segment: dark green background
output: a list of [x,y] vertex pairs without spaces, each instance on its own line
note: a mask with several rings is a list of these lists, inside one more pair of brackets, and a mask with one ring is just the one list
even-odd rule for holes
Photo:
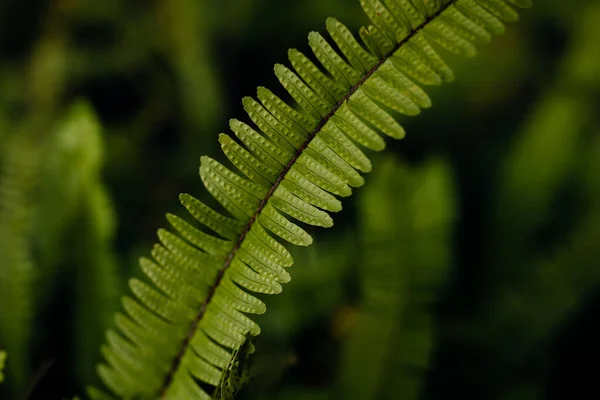
[[[531,10],[521,10],[521,22],[507,27],[507,33],[481,49],[477,58],[466,60],[446,56],[458,79],[453,84],[427,89],[435,105],[416,118],[402,120],[408,134],[405,140],[389,143],[386,155],[394,154],[408,170],[434,157],[444,158],[453,171],[457,210],[452,240],[451,268],[439,293],[434,316],[436,338],[421,396],[434,399],[559,398],[599,397],[596,381],[600,300],[597,281],[600,276],[600,237],[584,235],[573,242],[588,241],[578,258],[566,255],[554,275],[541,283],[530,260],[557,260],[560,250],[589,218],[588,204],[598,204],[597,191],[585,194],[580,188],[589,148],[597,144],[600,131],[600,47],[592,44],[600,37],[600,13],[595,1],[537,1]],[[201,154],[222,159],[217,141],[218,133],[227,131],[229,117],[243,118],[241,97],[254,94],[256,86],[267,86],[282,94],[272,70],[273,63],[285,61],[288,47],[308,51],[306,36],[310,30],[324,31],[324,18],[334,16],[355,29],[367,22],[356,0],[107,0],[1,1],[0,15],[0,151],[6,138],[28,129],[28,121],[41,119],[48,128],[35,130],[41,147],[73,101],[87,98],[102,124],[105,150],[103,180],[112,199],[118,222],[114,245],[122,292],[128,276],[137,273],[136,258],[148,253],[158,227],[166,226],[165,211],[184,215],[176,196],[183,191],[206,200],[197,172]],[[361,306],[361,280],[356,278],[357,258],[348,257],[348,249],[356,249],[361,211],[355,197],[344,201],[344,211],[335,217],[336,227],[325,232],[315,230],[316,249],[301,250],[284,294],[270,298],[259,345],[271,366],[257,378],[247,397],[292,399],[325,396],[335,388],[344,341],[335,333],[347,313]],[[52,363],[37,383],[32,398],[51,399],[81,394],[85,383],[78,378],[69,325],[76,323],[68,305],[76,301],[72,282],[57,274],[52,295],[36,319],[31,367],[33,375],[49,359]],[[550,175],[553,149],[567,135],[577,135],[579,141],[569,156],[571,168],[548,192],[536,192],[536,183]],[[526,147],[519,159],[520,138],[555,126],[563,130]],[[511,301],[511,290],[524,297],[531,315]],[[374,157],[374,175],[385,158]],[[565,289],[560,282],[573,280],[577,282]],[[392,392],[382,398],[402,398]]]

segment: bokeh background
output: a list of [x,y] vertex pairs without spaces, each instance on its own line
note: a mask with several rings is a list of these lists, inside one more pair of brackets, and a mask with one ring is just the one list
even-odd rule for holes
[[[458,77],[453,84],[427,89],[435,106],[415,118],[402,120],[409,135],[373,158],[374,170],[337,216],[334,229],[314,231],[316,245],[296,250],[291,281],[280,295],[267,299],[269,312],[258,319],[264,333],[258,338],[251,385],[239,396],[245,399],[561,399],[600,397],[596,366],[600,351],[600,153],[600,6],[595,0],[539,1],[473,59],[446,58]],[[286,59],[287,48],[308,49],[306,37],[310,30],[324,31],[324,18],[334,16],[355,29],[367,22],[356,0],[1,0],[0,5],[0,349],[8,349],[6,380],[0,387],[1,399],[62,399],[83,394],[87,385],[100,385],[94,371],[103,337],[130,276],[139,274],[136,259],[148,253],[157,228],[166,226],[165,212],[186,216],[176,197],[183,191],[210,202],[197,174],[201,154],[223,159],[216,139],[231,117],[243,118],[241,97],[254,94],[256,86],[278,87],[271,66]]]

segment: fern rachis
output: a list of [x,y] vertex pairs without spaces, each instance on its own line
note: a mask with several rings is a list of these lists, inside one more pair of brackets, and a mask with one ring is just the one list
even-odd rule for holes
[[[231,352],[243,343],[247,334],[256,335],[261,329],[244,314],[265,312],[265,303],[245,292],[280,293],[282,284],[291,280],[285,268],[292,265],[291,255],[267,231],[293,244],[307,246],[313,240],[302,228],[285,218],[285,214],[307,224],[328,227],[334,224],[326,211],[339,211],[342,206],[335,196],[346,197],[364,182],[358,171],[368,172],[372,165],[355,143],[372,150],[381,151],[386,145],[378,132],[401,139],[405,132],[387,110],[411,116],[430,106],[430,99],[412,80],[425,84],[438,84],[452,79],[452,73],[429,42],[435,43],[455,53],[471,56],[475,51],[473,42],[484,42],[503,29],[503,21],[515,20],[517,15],[509,5],[528,6],[529,0],[360,0],[373,25],[359,31],[365,47],[359,43],[345,26],[333,19],[327,20],[327,28],[342,55],[318,33],[309,34],[309,45],[324,68],[319,68],[298,51],[290,50],[290,60],[297,74],[282,65],[275,65],[275,74],[300,108],[291,107],[265,88],[258,88],[258,101],[244,98],[244,108],[259,130],[233,119],[230,127],[243,146],[225,134],[219,138],[226,157],[249,179],[243,178],[209,157],[202,157],[200,176],[207,189],[232,217],[222,215],[188,195],[181,195],[181,202],[197,220],[214,232],[215,236],[200,231],[173,215],[168,219],[184,240],[163,230],[159,231],[160,244],[152,250],[153,261],[144,258],[140,265],[155,288],[137,279],[129,281],[137,300],[125,298],[123,304],[127,314],[117,314],[115,321],[120,333],[110,330],[103,351],[107,364],[99,365],[99,373],[109,388],[123,398],[211,398],[194,379],[216,386],[230,364]],[[90,394],[95,398],[107,398],[94,389]]]

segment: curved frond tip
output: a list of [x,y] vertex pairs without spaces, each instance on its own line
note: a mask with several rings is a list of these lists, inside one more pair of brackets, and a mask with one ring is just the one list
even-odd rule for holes
[[[224,209],[218,212],[189,195],[181,195],[181,202],[205,230],[199,230],[178,217],[169,214],[168,219],[176,234],[160,229],[158,243],[152,251],[152,259],[142,259],[140,264],[148,280],[131,279],[130,286],[135,298],[123,298],[124,311],[115,317],[117,329],[109,331],[103,351],[105,362],[98,366],[98,372],[108,388],[120,398],[211,399],[207,386],[221,387],[231,374],[233,352],[245,343],[247,335],[257,335],[261,329],[246,315],[265,313],[265,304],[249,292],[277,294],[290,279],[287,269],[294,263],[289,253],[275,238],[300,246],[310,245],[313,239],[298,222],[310,225],[328,227],[334,223],[328,213],[342,210],[338,197],[347,197],[364,182],[360,172],[370,172],[371,164],[361,148],[377,151],[385,149],[384,135],[398,140],[406,135],[396,115],[414,116],[431,106],[431,100],[419,85],[436,85],[453,80],[454,74],[438,54],[438,46],[459,55],[474,56],[476,44],[488,42],[493,34],[503,33],[505,23],[519,18],[512,6],[529,7],[529,0],[359,0],[371,24],[360,29],[360,40],[336,19],[328,19],[326,25],[330,40],[315,32],[309,33],[309,44],[319,65],[297,50],[289,51],[290,66],[275,65],[275,74],[294,101],[287,103],[265,88],[258,88],[257,99],[245,98],[242,103],[254,127],[236,119],[230,122],[231,134],[220,134],[219,141],[226,156],[241,174],[208,157],[201,159],[200,176],[206,188]],[[92,388],[89,393],[94,400],[111,398]]]

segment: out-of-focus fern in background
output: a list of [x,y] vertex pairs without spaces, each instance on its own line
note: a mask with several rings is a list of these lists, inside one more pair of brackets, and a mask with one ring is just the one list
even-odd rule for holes
[[[468,62],[449,57],[458,81],[450,89],[429,91],[436,106],[404,124],[412,134],[373,159],[374,172],[336,219],[336,229],[318,233],[317,245],[293,252],[292,281],[258,321],[262,328],[252,360],[252,383],[239,397],[251,399],[349,399],[418,398],[505,399],[576,398],[575,390],[591,390],[590,398],[599,397],[593,369],[576,361],[580,356],[594,361],[599,355],[597,314],[600,309],[600,71],[600,8],[591,0],[570,1],[548,0],[521,14],[522,20]],[[365,22],[356,0],[157,0],[150,2],[73,0],[0,2],[0,353],[8,349],[0,398],[58,399],[84,393],[84,386],[97,383],[94,366],[99,359],[99,346],[129,275],[137,273],[135,258],[147,252],[166,211],[178,211],[177,193],[186,191],[204,199],[197,180],[197,159],[202,153],[216,157],[217,134],[227,127],[226,116],[242,112],[241,99],[259,85],[273,86],[272,64],[284,58],[289,47],[304,49],[306,31],[321,30],[324,18],[334,16],[355,28]]]

